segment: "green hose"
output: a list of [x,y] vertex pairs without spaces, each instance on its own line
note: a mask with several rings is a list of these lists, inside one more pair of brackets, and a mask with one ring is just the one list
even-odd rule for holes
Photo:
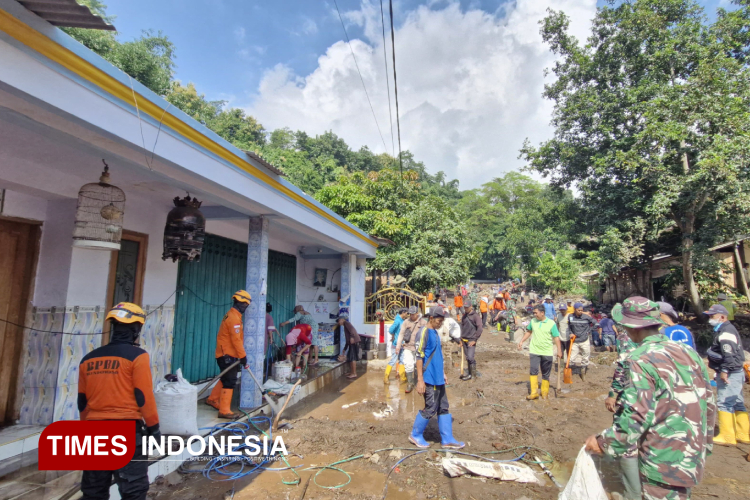
[[[301,483],[301,478],[295,469],[291,466],[287,460],[285,455],[281,454],[280,455],[287,466],[297,477],[294,481],[287,481],[282,478],[282,483],[286,485],[297,485]],[[248,417],[248,422],[258,431],[268,438],[271,438],[268,434],[257,426],[251,419],[249,414],[240,408],[239,408],[242,413]]]

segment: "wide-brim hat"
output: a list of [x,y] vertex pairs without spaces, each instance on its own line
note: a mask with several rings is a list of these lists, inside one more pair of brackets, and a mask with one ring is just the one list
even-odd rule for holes
[[626,327],[633,328],[642,328],[665,325],[660,316],[660,309],[657,303],[646,298],[637,296],[628,298],[620,304],[617,304],[612,310],[612,318],[618,323]]

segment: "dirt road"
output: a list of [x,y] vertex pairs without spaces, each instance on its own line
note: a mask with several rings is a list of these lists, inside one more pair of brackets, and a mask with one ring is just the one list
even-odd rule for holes
[[[233,482],[211,482],[198,475],[188,476],[179,484],[151,486],[150,498],[166,499],[229,498],[234,487],[234,499],[296,499],[303,498],[312,500],[329,498],[382,499],[386,475],[398,460],[389,450],[369,456],[375,450],[394,447],[412,448],[407,439],[416,411],[423,407],[422,397],[415,393],[404,395],[404,387],[392,377],[390,385],[383,385],[383,371],[371,362],[367,374],[351,382],[342,379],[287,411],[294,428],[283,435],[290,452],[304,456],[290,458],[291,465],[305,464],[300,469],[301,485],[287,486],[280,481],[295,478],[290,472],[265,472]],[[555,460],[550,469],[564,485],[586,436],[600,431],[611,424],[611,416],[603,404],[613,370],[614,354],[595,354],[585,384],[578,379],[556,398],[552,390],[548,401],[525,401],[528,390],[528,359],[501,335],[485,333],[480,342],[477,357],[481,378],[466,382],[458,380],[458,368],[450,368],[448,391],[456,438],[467,442],[466,452],[473,453],[533,444],[542,459],[547,450]],[[432,451],[406,459],[389,477],[387,499],[472,499],[503,498],[556,499],[560,491],[545,477],[545,485],[528,485],[465,477],[451,479],[444,474],[440,465],[441,455]],[[750,446],[739,448],[716,447],[708,462],[705,480],[694,490],[692,498],[750,499],[750,465],[744,458]],[[307,467],[324,465],[356,455],[366,456],[340,465],[351,477],[351,483],[336,489],[324,489],[319,486],[332,486],[347,482],[347,475],[329,470],[321,473],[305,487],[314,471],[301,470]],[[607,491],[620,491],[619,475],[613,462],[599,458],[598,462]],[[440,440],[436,422],[432,420],[424,436],[438,449]],[[372,415],[390,406],[394,412],[380,419]],[[514,452],[492,455],[496,459],[513,459]],[[745,390],[746,401],[750,401],[750,391]],[[553,371],[553,388],[557,376]],[[412,452],[403,449],[404,456]]]

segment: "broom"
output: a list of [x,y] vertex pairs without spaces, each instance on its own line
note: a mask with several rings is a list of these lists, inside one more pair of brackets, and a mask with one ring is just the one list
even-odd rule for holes
[[575,335],[570,335],[570,346],[568,356],[566,363],[566,367],[564,371],[564,375],[563,380],[565,384],[572,384],[572,370],[569,366],[570,362],[570,358],[574,341],[575,341]]

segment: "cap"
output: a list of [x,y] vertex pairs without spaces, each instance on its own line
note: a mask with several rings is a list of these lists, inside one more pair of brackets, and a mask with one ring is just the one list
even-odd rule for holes
[[563,303],[560,303],[558,307],[559,310],[567,310],[567,305]]
[[443,308],[441,307],[434,307],[429,310],[427,315],[430,317],[439,317],[444,318],[445,316],[445,312]]
[[580,302],[576,302],[574,305],[574,309],[583,308],[583,304]]
[[612,311],[612,319],[626,327],[635,328],[643,328],[653,326],[660,326],[665,325],[659,316],[659,305],[645,297],[635,296],[627,299],[621,304],[617,304]]
[[545,295],[544,299],[547,300],[549,299],[550,301],[552,298],[552,296],[548,294],[546,295]]
[[337,318],[338,319],[343,319],[347,320],[349,317],[348,313],[340,313]]
[[658,303],[660,312],[669,316],[676,320],[679,319],[678,314],[672,305],[666,302],[659,301]]
[[721,314],[727,316],[729,316],[728,310],[722,305],[720,304],[713,304],[709,309],[709,310],[704,312],[704,314],[711,315],[717,314]]
[[726,300],[727,298],[727,294],[722,292],[717,295],[717,299],[720,300]]
[[409,307],[408,312],[410,314],[417,314],[419,311],[417,307],[413,305]]

